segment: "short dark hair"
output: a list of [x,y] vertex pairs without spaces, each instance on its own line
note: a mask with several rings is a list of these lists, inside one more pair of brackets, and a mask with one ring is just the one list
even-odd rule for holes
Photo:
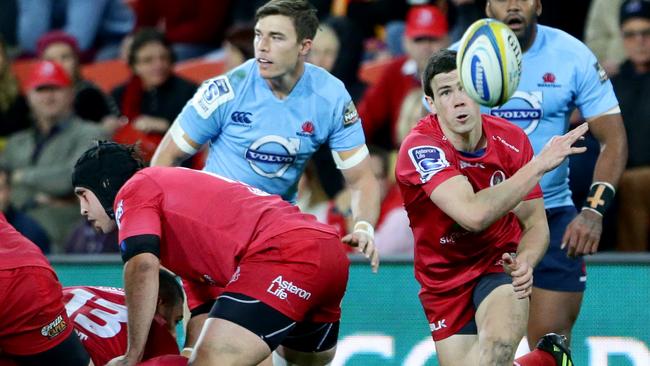
[[179,282],[174,275],[170,271],[161,268],[159,271],[159,290],[158,297],[165,303],[174,306],[184,301],[184,295],[182,287]]
[[431,81],[437,74],[446,73],[456,70],[456,58],[457,52],[452,50],[444,49],[434,53],[429,59],[422,76],[422,83],[424,94],[433,99],[434,97],[431,87]]
[[297,34],[298,41],[314,38],[319,25],[319,21],[316,14],[317,10],[308,2],[304,0],[271,0],[256,11],[255,18],[256,23],[262,18],[273,15],[282,15],[291,18]]
[[170,42],[166,38],[164,34],[155,28],[147,27],[149,28],[143,28],[133,35],[133,40],[128,51],[128,64],[132,69],[137,61],[137,54],[141,48],[152,43],[160,43],[166,48],[169,53],[171,62],[174,63],[176,59],[175,54]]

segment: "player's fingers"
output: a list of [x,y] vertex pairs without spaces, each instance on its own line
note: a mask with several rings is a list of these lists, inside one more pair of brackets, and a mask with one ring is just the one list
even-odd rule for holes
[[372,270],[373,273],[377,273],[378,271],[380,259],[379,261],[379,253],[377,249],[375,248],[372,254],[371,258],[371,262],[370,262]]
[[571,151],[570,151],[572,155],[576,154],[580,154],[585,152],[587,151],[587,147],[571,147]]
[[347,234],[340,240],[344,243],[352,247],[356,247],[358,246],[358,242],[355,241],[353,235],[351,234]]

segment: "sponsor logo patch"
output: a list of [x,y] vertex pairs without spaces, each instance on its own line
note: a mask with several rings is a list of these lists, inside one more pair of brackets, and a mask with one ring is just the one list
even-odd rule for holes
[[63,319],[62,315],[58,315],[52,322],[45,326],[41,330],[41,335],[49,338],[47,339],[52,339],[64,332],[67,327],[67,323]]
[[117,206],[117,211],[116,209],[115,216],[116,222],[118,229],[120,229],[121,219],[123,215],[124,211],[123,206],[123,200],[120,200]]
[[353,124],[359,119],[357,111],[353,101],[350,101],[344,110],[343,119],[343,124],[344,126],[348,126]]
[[597,62],[595,62],[593,66],[598,74],[599,79],[601,83],[601,84],[606,82],[608,80],[608,76],[604,68]]
[[315,125],[310,121],[305,121],[301,126],[301,131],[295,133],[299,136],[307,137],[311,137],[314,135],[315,129]]
[[312,294],[293,284],[293,282],[284,280],[281,274],[273,280],[267,290],[267,292],[283,300],[286,300],[289,294],[295,295],[304,300],[309,300]]
[[192,105],[198,114],[205,119],[209,117],[216,109],[220,105],[228,101],[233,99],[235,95],[228,78],[224,75],[222,75],[204,82],[195,94],[191,102]]
[[420,175],[420,179],[423,184],[430,180],[433,175],[450,165],[446,159],[444,151],[438,147],[432,146],[419,146],[409,149],[408,154],[416,170]]
[[240,111],[236,111],[231,114],[231,119],[233,123],[241,125],[249,126],[252,122],[251,118],[253,113]]

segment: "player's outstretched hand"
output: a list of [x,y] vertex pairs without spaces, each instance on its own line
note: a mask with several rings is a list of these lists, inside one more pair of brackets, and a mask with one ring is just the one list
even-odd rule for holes
[[376,247],[374,243],[374,239],[368,234],[362,231],[355,231],[355,232],[348,234],[342,238],[342,242],[352,247],[356,247],[359,252],[363,253],[366,257],[370,259],[371,268],[374,273],[377,273],[379,265],[379,254]]
[[544,172],[546,172],[551,170],[558,166],[570,155],[582,153],[586,151],[586,147],[577,147],[573,146],[576,141],[583,139],[583,135],[588,131],[588,123],[583,123],[574,129],[561,136],[555,136],[549,140],[540,153],[535,158],[541,165]]
[[532,294],[533,278],[533,268],[525,261],[517,260],[516,255],[509,253],[504,253],[502,256],[504,271],[512,277],[512,284],[518,299],[523,299],[527,298]]
[[567,255],[573,257],[595,253],[597,252],[602,231],[602,216],[589,210],[582,210],[571,222],[566,229],[563,237],[561,249],[567,248]]

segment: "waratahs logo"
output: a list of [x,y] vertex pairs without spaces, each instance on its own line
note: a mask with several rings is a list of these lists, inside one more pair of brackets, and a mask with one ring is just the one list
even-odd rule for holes
[[443,150],[434,146],[419,146],[409,149],[409,156],[416,169],[420,176],[422,183],[429,181],[431,177],[441,170],[449,166],[449,164]]

